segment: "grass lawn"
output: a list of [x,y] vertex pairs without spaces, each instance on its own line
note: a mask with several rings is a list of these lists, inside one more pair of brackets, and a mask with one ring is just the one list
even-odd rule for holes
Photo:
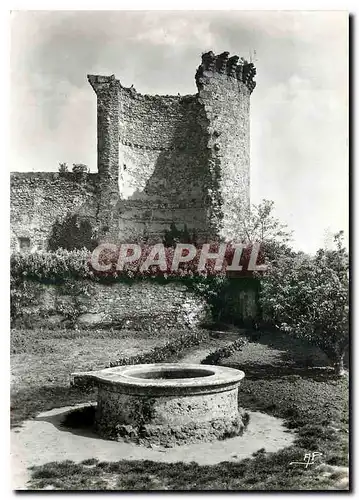
[[[285,419],[287,427],[297,431],[297,439],[293,446],[274,453],[268,453],[264,450],[258,451],[253,458],[235,462],[224,462],[212,466],[178,463],[170,464],[147,461],[123,461],[110,463],[91,460],[76,464],[70,461],[50,463],[32,469],[31,489],[44,489],[84,490],[88,489],[109,490],[317,490],[340,489],[339,481],[343,474],[342,470],[333,466],[348,466],[348,378],[335,379],[325,357],[317,350],[282,336],[262,334],[222,364],[244,369],[246,375],[239,392],[240,403],[245,409],[262,411]],[[14,338],[12,367],[14,375],[12,403],[15,407],[15,423],[50,407],[70,405],[77,398],[76,402],[94,400],[94,394],[77,393],[68,389],[68,375],[72,370],[96,368],[102,366],[112,356],[117,357],[121,349],[143,349],[145,345],[145,333],[138,346],[138,338],[121,332],[112,333],[84,334],[80,338],[76,332],[61,333],[48,331],[49,339],[45,342],[42,334],[33,333],[22,343],[18,340],[23,332],[18,332]],[[307,468],[288,464],[293,461],[303,461],[304,454],[315,451],[322,453],[319,463]],[[148,346],[153,346],[155,339],[148,339]],[[121,346],[114,355],[115,347],[120,340]],[[20,366],[23,361],[26,365],[26,369]]]
[[105,368],[109,363],[123,356],[129,356],[151,350],[155,346],[160,346],[184,332],[176,330],[170,330],[159,337],[150,336],[149,332],[144,332],[124,330],[54,330],[36,329],[34,330],[12,330],[11,335],[11,426],[17,426],[24,420],[32,417],[41,412],[52,408],[96,400],[96,395],[94,391],[90,390],[86,392],[82,389],[70,388],[70,373]]

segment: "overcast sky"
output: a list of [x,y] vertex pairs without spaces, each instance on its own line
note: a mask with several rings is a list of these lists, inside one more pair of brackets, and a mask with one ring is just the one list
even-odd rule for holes
[[11,101],[12,171],[57,171],[59,162],[85,163],[96,172],[96,96],[87,81],[86,74],[115,74],[124,86],[134,85],[140,93],[187,94],[196,93],[194,77],[202,52],[212,50],[216,53],[227,51],[247,58],[256,51],[257,86],[251,97],[251,200],[257,202],[264,198],[274,200],[277,216],[295,231],[295,246],[311,253],[325,242],[324,234],[342,229],[348,230],[348,97],[347,14],[339,12],[153,12],[58,12],[16,12],[12,14]]

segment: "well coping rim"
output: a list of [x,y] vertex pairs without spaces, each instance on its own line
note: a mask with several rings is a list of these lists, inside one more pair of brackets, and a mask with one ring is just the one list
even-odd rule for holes
[[[233,368],[215,365],[210,365],[190,363],[154,363],[150,364],[124,365],[95,371],[72,373],[71,378],[76,385],[76,378],[82,378],[89,379],[97,385],[107,385],[119,388],[123,387],[125,390],[136,389],[179,390],[188,389],[190,394],[190,389],[208,391],[214,390],[223,391],[227,387],[231,389],[239,385],[240,381],[245,377],[245,372]],[[170,370],[179,370],[212,371],[213,375],[207,375],[202,377],[161,379],[141,378],[134,376],[137,373],[145,370],[162,371]]]

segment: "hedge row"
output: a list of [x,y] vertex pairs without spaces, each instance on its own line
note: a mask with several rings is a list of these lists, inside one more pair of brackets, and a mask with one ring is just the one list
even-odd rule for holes
[[215,351],[211,353],[205,358],[201,362],[201,364],[205,364],[216,365],[222,360],[229,357],[237,351],[241,351],[244,346],[248,343],[248,340],[244,338],[239,338],[234,342]]
[[[143,364],[161,363],[165,362],[178,361],[178,356],[185,350],[198,345],[209,339],[209,333],[204,330],[195,330],[181,335],[174,340],[170,340],[164,345],[156,347],[149,351],[144,353],[132,356],[125,356],[109,363],[108,367]],[[72,386],[88,388],[94,385],[92,378],[86,375],[75,374],[71,382]]]
[[[77,250],[66,250],[61,248],[54,251],[27,253],[12,253],[10,265],[12,279],[30,279],[44,282],[57,282],[69,278],[76,278],[114,281],[153,278],[167,279],[199,278],[227,276],[226,267],[233,262],[235,248],[228,244],[221,269],[215,269],[216,259],[207,259],[204,270],[199,270],[201,247],[198,247],[195,257],[190,261],[180,263],[177,270],[172,270],[172,264],[174,256],[175,248],[171,247],[163,247],[164,264],[163,268],[159,265],[142,266],[151,254],[153,247],[149,245],[141,245],[141,258],[131,263],[126,263],[123,269],[117,269],[119,254],[119,248],[102,250],[98,258],[87,249]],[[241,277],[254,275],[247,268],[251,253],[251,245],[243,249],[242,257],[240,262],[243,268],[240,272]],[[217,252],[219,243],[212,243],[211,252]],[[103,266],[108,266],[108,270],[98,270],[98,261]],[[149,261],[158,261],[159,253]],[[258,263],[263,260],[263,254],[259,254]]]
[[154,363],[169,362],[174,358],[177,359],[179,354],[187,349],[196,346],[209,339],[209,333],[203,330],[198,330],[181,335],[174,340],[170,340],[165,344],[154,348],[148,352],[132,356],[123,357],[111,362],[108,366],[113,367],[125,365],[146,364]]
[[44,282],[55,282],[62,281],[68,278],[74,278],[93,279],[95,276],[89,265],[90,252],[87,249],[71,251],[60,249],[53,252],[21,253],[12,253],[10,263],[11,278],[15,281],[27,279]]

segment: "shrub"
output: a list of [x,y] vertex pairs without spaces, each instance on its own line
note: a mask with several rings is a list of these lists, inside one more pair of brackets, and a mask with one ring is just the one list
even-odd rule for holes
[[73,164],[72,171],[74,174],[83,175],[89,173],[89,169],[87,165],[83,164],[79,163],[81,164]]
[[[111,361],[108,367],[112,367],[129,365],[146,364],[169,362],[173,360],[177,361],[180,354],[183,351],[200,344],[209,338],[209,334],[204,330],[196,330],[181,335],[174,340],[169,340],[166,344],[154,348],[148,352],[131,356],[125,356],[114,361]],[[93,380],[85,375],[75,376],[71,383],[72,386],[85,388],[89,388],[93,386]]]
[[278,328],[292,335],[304,338],[324,351],[332,361],[337,375],[344,374],[343,362],[344,354],[349,342],[349,269],[348,255],[342,244],[343,233],[338,233],[335,238],[337,248],[333,251],[319,250],[314,258],[300,253],[296,257],[286,256],[273,263],[266,274],[262,278],[260,296],[260,301],[264,315],[272,319]]
[[211,353],[205,358],[201,362],[201,364],[207,364],[216,365],[220,363],[220,361],[231,356],[234,352],[239,351],[246,345],[248,341],[244,338],[240,338],[234,342],[215,351]]
[[11,275],[13,279],[28,279],[43,282],[61,282],[70,277],[75,278],[92,278],[94,275],[89,265],[89,251],[85,249],[68,251],[69,250],[59,249],[54,252],[29,253],[25,254],[21,253],[13,253],[11,256]]
[[[151,267],[145,271],[140,271],[140,265],[138,261],[133,267],[129,266],[121,270],[116,270],[117,257],[115,253],[104,256],[105,262],[111,262],[111,269],[105,272],[95,271],[91,265],[91,253],[87,248],[70,250],[62,248],[51,251],[32,253],[13,253],[11,257],[12,297],[12,318],[16,310],[20,310],[17,304],[21,287],[27,287],[19,284],[23,281],[35,281],[46,284],[61,284],[70,279],[74,281],[90,280],[107,284],[118,282],[126,283],[130,285],[139,280],[155,280],[160,284],[166,284],[172,282],[186,286],[189,290],[206,301],[209,306],[210,312],[215,321],[223,319],[223,313],[226,309],[227,297],[230,292],[232,278],[227,276],[224,270],[218,271],[214,269],[214,261],[210,261],[205,271],[197,271],[196,266],[196,261],[187,263],[177,271],[165,273],[159,270],[157,266]],[[59,242],[59,236],[63,235],[64,242],[69,233],[68,226],[64,227],[57,233],[53,240]],[[172,262],[174,249],[170,247],[165,249],[168,262]],[[76,310],[67,310],[63,312],[67,318],[74,318]],[[151,246],[144,246],[144,252],[143,261],[150,250]],[[238,283],[245,281],[236,279]],[[91,238],[90,229],[87,233]],[[73,239],[71,243],[76,243]]]
[[48,242],[48,247],[50,251],[55,251],[60,248],[65,249],[70,251],[75,250],[80,250],[85,248],[92,251],[97,247],[97,241],[94,235],[94,231],[90,221],[84,217],[80,217],[76,214],[72,215],[69,215],[64,218],[58,219],[53,223]]
[[178,229],[174,223],[171,223],[169,230],[165,230],[163,241],[163,243],[166,247],[170,247],[175,246],[176,243],[181,243],[192,244],[196,245],[198,242],[198,238],[195,230],[190,232],[186,224],[185,224],[183,229]]
[[[208,296],[213,296],[218,288],[226,282],[227,276],[226,266],[232,262],[235,248],[228,244],[222,268],[220,270],[215,267],[215,259],[207,260],[204,268],[200,270],[198,265],[200,258],[201,248],[197,248],[197,253],[191,261],[181,263],[177,270],[172,270],[172,264],[175,248],[171,247],[161,247],[164,254],[166,268],[162,270],[159,265],[151,265],[142,269],[142,266],[155,248],[151,245],[142,245],[141,254],[137,260],[128,263],[121,269],[117,269],[120,247],[103,249],[97,257],[100,264],[108,266],[108,270],[98,270],[93,267],[92,262],[94,256],[87,248],[79,248],[81,240],[75,242],[70,249],[54,248],[50,251],[30,254],[20,253],[14,253],[11,257],[11,275],[25,277],[40,281],[48,279],[62,279],[62,276],[71,274],[76,277],[115,280],[119,279],[150,278],[161,278],[165,280],[172,278],[189,279],[195,278],[195,286],[198,291]],[[76,230],[87,237],[86,241],[92,249],[96,243],[92,236],[91,226],[80,220],[75,216],[71,216],[62,224],[60,233],[55,231],[54,238],[57,242],[54,246],[59,245],[59,236],[65,245],[65,234]],[[250,258],[252,247],[248,246],[242,251],[241,265],[245,268]],[[216,242],[210,249],[214,252],[219,249]],[[244,270],[243,277],[246,273],[251,277],[253,272]],[[207,277],[216,278],[211,282],[207,281]],[[264,257],[260,254],[259,259]]]
[[197,330],[181,335],[174,340],[168,342],[162,346],[156,347],[146,353],[121,358],[110,363],[109,367],[127,365],[154,363],[169,362],[174,358],[176,359],[181,352],[197,345],[208,339],[208,332],[201,330]]
[[59,163],[59,169],[58,169],[60,174],[63,174],[68,173],[69,169],[68,171],[68,166],[66,162],[62,162],[64,163]]

